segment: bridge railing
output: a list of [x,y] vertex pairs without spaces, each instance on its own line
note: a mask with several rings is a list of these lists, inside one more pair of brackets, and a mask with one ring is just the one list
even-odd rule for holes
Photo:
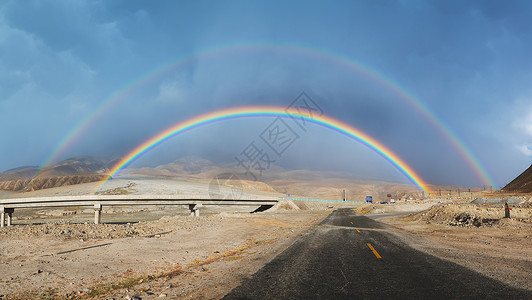
[[142,205],[188,205],[192,215],[199,216],[199,208],[205,205],[234,205],[257,206],[274,206],[278,201],[279,197],[241,197],[237,199],[214,198],[210,196],[200,195],[84,195],[80,196],[35,197],[27,198],[0,199],[0,227],[10,226],[12,222],[12,216],[15,208],[63,207],[74,206],[88,206],[94,208],[96,225],[101,223],[101,212],[103,206],[119,206]]

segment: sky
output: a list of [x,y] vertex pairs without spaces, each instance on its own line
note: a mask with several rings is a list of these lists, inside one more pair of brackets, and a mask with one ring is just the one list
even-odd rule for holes
[[[0,171],[27,165],[41,166],[74,156],[87,155],[114,158],[123,156],[139,144],[173,124],[210,111],[237,106],[263,105],[288,106],[303,92],[328,116],[358,128],[388,147],[406,162],[428,183],[447,185],[480,186],[485,184],[453,142],[453,138],[466,148],[498,186],[503,186],[527,168],[532,162],[532,1],[217,1],[58,1],[1,1],[0,9]],[[314,126],[297,132],[299,139],[272,163],[287,168],[344,171],[369,178],[405,182],[404,176],[375,152],[335,132]],[[219,162],[232,162],[254,141],[259,144],[261,134],[274,119],[247,119],[227,121],[193,130],[170,140],[135,162],[131,167],[164,164],[185,156],[196,156]],[[291,122],[294,131],[301,129]]]

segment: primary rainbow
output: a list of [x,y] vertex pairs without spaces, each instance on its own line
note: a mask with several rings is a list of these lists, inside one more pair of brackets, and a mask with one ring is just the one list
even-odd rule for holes
[[113,176],[128,166],[144,154],[173,137],[187,131],[209,124],[215,123],[226,120],[240,118],[263,117],[300,118],[317,125],[333,130],[357,141],[361,143],[377,153],[388,161],[411,181],[415,185],[420,189],[426,192],[431,190],[418,174],[398,156],[378,141],[365,133],[353,127],[338,120],[324,116],[314,116],[310,117],[302,115],[295,111],[286,112],[285,108],[277,107],[234,107],[203,114],[176,124],[170,127],[147,140],[130,152],[111,168],[107,176],[98,187],[98,190]]

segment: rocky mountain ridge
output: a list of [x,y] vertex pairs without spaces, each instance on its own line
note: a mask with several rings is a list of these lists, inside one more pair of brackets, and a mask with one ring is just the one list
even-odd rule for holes
[[92,182],[99,181],[104,179],[105,175],[72,175],[68,176],[42,177],[30,179],[23,179],[4,181],[0,181],[0,190],[18,192],[22,191],[26,192],[58,187],[79,184]]
[[532,193],[532,165],[513,180],[502,189],[502,190],[506,192],[523,193]]
[[21,167],[8,170],[0,173],[0,190],[17,192],[26,191],[32,191],[49,188],[92,182],[101,180],[105,175],[114,163],[114,161],[85,156],[81,156],[68,159],[52,165],[41,168],[34,166]]

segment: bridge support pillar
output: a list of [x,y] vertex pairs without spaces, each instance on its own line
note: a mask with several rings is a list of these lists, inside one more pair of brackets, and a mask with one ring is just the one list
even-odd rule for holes
[[12,212],[9,212],[7,213],[6,224],[7,222],[6,226],[11,226],[12,224]]
[[95,214],[94,218],[95,224],[100,224],[101,222],[101,214],[102,208],[101,204],[94,204],[94,210]]
[[[9,226],[13,225],[12,224],[12,215],[14,211],[14,208],[8,208],[0,207],[0,227]],[[7,217],[6,215],[7,213]]]
[[199,208],[202,207],[202,204],[189,204],[190,214],[192,216],[196,216],[196,217],[200,216],[200,212]]

